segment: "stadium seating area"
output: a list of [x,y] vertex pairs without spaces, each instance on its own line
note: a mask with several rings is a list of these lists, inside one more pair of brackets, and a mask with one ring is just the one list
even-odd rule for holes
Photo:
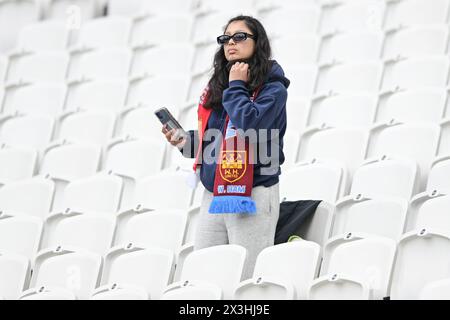
[[[450,129],[449,82],[450,0],[122,0],[0,0],[0,299],[386,299],[450,299]],[[197,101],[209,78],[218,35],[230,17],[243,13],[260,19],[270,36],[274,59],[280,63],[291,82],[287,107],[288,127],[284,142],[287,161],[282,167],[280,186],[282,200],[323,200],[314,217],[302,227],[300,240],[269,247],[259,254],[252,279],[241,279],[246,252],[242,246],[226,245],[194,251],[192,246],[203,188],[191,189],[186,182],[192,162],[165,141],[153,110],[166,105],[186,129],[196,128]]]

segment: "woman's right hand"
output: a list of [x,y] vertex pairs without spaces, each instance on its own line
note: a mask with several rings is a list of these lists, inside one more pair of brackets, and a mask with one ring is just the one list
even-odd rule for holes
[[177,134],[176,129],[174,129],[168,130],[164,124],[161,131],[165,135],[166,139],[170,144],[179,148],[180,149],[183,147],[186,142],[186,138],[180,138]]

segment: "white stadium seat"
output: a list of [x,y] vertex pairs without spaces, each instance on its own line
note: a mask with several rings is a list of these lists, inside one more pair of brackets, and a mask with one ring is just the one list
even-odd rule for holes
[[101,256],[88,251],[76,250],[59,246],[53,249],[40,251],[36,257],[36,263],[30,285],[31,292],[35,292],[39,287],[54,287],[59,290],[63,289],[63,293],[67,296],[69,290],[76,298],[82,300],[89,299],[100,280],[100,276],[102,260]]
[[54,121],[51,117],[45,116],[32,115],[30,116],[20,116],[11,118],[3,123],[0,133],[0,141],[6,145],[19,146],[27,148],[31,148],[37,150],[42,150],[49,144],[52,139],[54,128]]
[[31,178],[34,175],[37,164],[37,152],[33,150],[26,148],[16,148],[4,147],[0,149],[0,184],[4,184],[10,182],[18,180]]
[[7,80],[8,82],[15,83],[21,80],[35,82],[43,82],[64,83],[68,69],[70,57],[68,53],[64,52],[42,52],[22,55],[10,60],[9,70]]
[[[322,284],[329,285],[328,281],[329,277],[335,274],[340,275],[344,275],[352,281],[363,283],[363,287],[367,287],[370,291],[370,298],[376,300],[381,300],[389,295],[388,290],[394,261],[396,253],[396,241],[380,237],[370,237],[363,239],[349,242],[339,245],[332,253],[328,267],[328,276],[320,278],[314,281],[313,287],[321,286]],[[339,295],[335,296],[339,299]]]
[[39,20],[40,17],[39,2],[35,0],[30,1],[3,1],[0,5],[0,53],[7,53],[15,47],[17,43],[17,37],[22,27],[35,22]]
[[115,215],[119,208],[121,197],[123,183],[121,178],[111,174],[100,173],[83,179],[78,179],[68,184],[64,191],[62,203],[62,207],[71,211],[78,212],[92,212],[108,214],[115,216]]
[[132,200],[137,180],[152,175],[157,174],[162,169],[166,147],[165,141],[158,139],[143,139],[139,140],[127,139],[120,138],[113,142],[109,145],[109,149],[104,166],[105,171],[111,171],[124,179],[124,187],[122,197],[122,208],[129,208]]
[[61,120],[59,131],[57,137],[60,139],[76,143],[89,144],[101,146],[105,144],[113,137],[116,119],[114,114],[100,110],[93,111],[83,111],[71,113],[67,113]]
[[450,156],[445,156],[435,159],[432,163],[428,178],[427,186],[427,190],[450,190],[450,179],[449,181],[450,173]]
[[26,287],[28,283],[30,276],[30,264],[29,260],[25,257],[20,255],[14,254],[8,254],[0,253],[0,295],[1,299],[14,300],[18,299],[22,292]]
[[[185,75],[167,74],[169,75],[161,75],[139,79],[131,83],[128,96],[127,103],[128,106],[147,106],[152,108],[155,110],[164,106],[174,111],[182,108],[188,98],[188,94],[190,87],[190,77]],[[196,95],[200,95],[202,91],[199,90]],[[176,91],[172,90],[177,87]],[[198,97],[194,100],[198,101]]]
[[326,94],[330,92],[345,93],[378,93],[381,76],[382,65],[377,61],[371,61],[369,62],[353,62],[349,63],[333,62],[329,64],[325,64],[321,66],[318,73],[315,91],[318,95]]
[[[191,189],[187,182],[187,172],[176,171],[174,172],[163,172],[137,181],[134,197],[134,205],[140,205],[143,207],[153,209],[163,209],[186,210],[189,208],[193,194],[193,189]],[[165,190],[165,192],[161,194],[160,190]],[[173,201],[175,197],[177,201]]]
[[66,145],[57,146],[47,151],[40,169],[40,173],[45,175],[48,174],[53,178],[69,181],[87,177],[97,172],[100,158],[100,151],[98,147],[87,145],[68,144]]
[[440,129],[438,125],[431,124],[411,123],[403,123],[393,121],[375,127],[372,131],[368,151],[368,157],[380,157],[384,155],[391,157],[408,158],[416,161],[419,167],[419,186],[421,192],[424,189],[429,169],[433,159],[437,155],[438,143],[440,135]]
[[346,171],[339,163],[335,163],[331,161],[312,160],[309,162],[301,162],[292,167],[281,175],[280,180],[280,199],[289,201],[304,200],[322,200],[333,203],[344,194],[346,183]]
[[335,60],[343,62],[362,61],[371,61],[380,59],[383,42],[383,35],[381,32],[367,31],[360,31],[356,30],[348,33],[342,32],[331,33],[323,38],[321,43],[319,61],[323,63]]
[[188,212],[187,215],[188,215],[187,226],[184,239],[183,244],[189,244],[194,243],[195,239],[196,232],[198,224],[200,211],[200,207],[195,204],[194,204]]
[[447,234],[441,234],[425,228],[420,228],[404,234],[398,245],[398,249],[391,285],[390,296],[392,300],[414,300],[419,299],[421,290],[430,282],[450,277],[448,267],[450,260],[450,240]]
[[13,215],[6,213],[0,214],[0,252],[5,253],[10,253],[22,255],[26,257],[30,260],[36,255],[39,247],[43,226],[42,220],[34,216],[20,215]]
[[313,158],[322,161],[332,160],[340,162],[340,165],[344,167],[347,172],[347,179],[350,179],[357,167],[361,165],[365,157],[368,143],[368,134],[367,130],[354,128],[337,128],[329,127],[325,124],[319,127],[311,127],[305,131],[301,139],[299,151],[298,160],[303,161]]
[[[7,56],[4,56],[0,54],[0,82],[3,82],[6,76],[6,73],[8,64],[8,60]],[[1,95],[0,97],[1,99]]]
[[152,44],[173,43],[178,43],[189,42],[191,39],[191,35],[193,28],[193,19],[190,15],[184,14],[170,14],[172,15],[152,16],[142,20],[134,26],[131,39],[132,46],[147,46]]
[[435,88],[421,88],[423,89],[403,90],[399,90],[386,95],[381,98],[378,105],[377,122],[386,122],[392,119],[394,119],[405,122],[420,122],[439,123],[443,117],[446,104],[447,93],[445,89]]
[[441,156],[449,155],[450,153],[450,118],[444,118],[440,123],[441,130],[441,134],[439,144],[438,155]]
[[397,56],[402,56],[411,57],[433,55],[441,55],[446,53],[448,48],[448,43],[449,31],[447,25],[420,25],[409,27],[401,27],[390,30],[386,37],[383,55],[386,58],[393,58]]
[[314,90],[314,85],[316,81],[317,73],[317,66],[313,64],[303,65],[287,65],[282,67],[289,71],[289,79],[291,82],[288,89],[288,93],[290,97],[308,97],[312,95]]
[[303,133],[307,125],[307,121],[310,110],[310,100],[305,97],[301,98],[297,97],[291,97],[287,102],[286,106],[287,120],[287,133],[299,134]]
[[20,32],[18,39],[18,44],[16,50],[18,53],[22,51],[29,52],[56,51],[65,51],[70,41],[71,31],[63,21],[49,21],[43,21],[25,26]]
[[291,35],[289,36],[284,36],[274,39],[271,43],[274,59],[283,66],[287,65],[302,64],[312,64],[316,63],[320,44],[320,38],[314,35]]
[[46,220],[44,236],[42,243],[41,248],[46,249],[58,246],[79,248],[102,255],[106,253],[112,244],[116,225],[116,220],[114,216],[110,214],[101,214],[88,211],[81,213],[68,210],[63,212],[50,215]]
[[132,52],[128,49],[113,48],[109,49],[99,49],[87,52],[71,62],[70,70],[67,77],[71,80],[81,79],[84,77],[90,79],[122,79],[128,77],[132,58]]
[[400,198],[384,197],[366,197],[363,195],[359,194],[357,195],[344,197],[337,202],[332,231],[332,236],[337,236],[342,234],[346,234],[350,232],[367,233],[392,239],[397,241],[404,231],[408,206],[408,201]]
[[155,0],[128,0],[126,3],[121,0],[109,0],[109,14],[112,15],[132,17],[141,16],[147,14],[165,14],[174,12],[183,13],[188,13],[197,8],[199,4],[199,0],[169,0],[162,2]]
[[240,283],[245,260],[247,255],[244,247],[236,245],[221,245],[197,250],[188,255],[183,265],[180,281],[169,286],[167,290],[173,287],[180,287],[180,284],[186,281],[190,282],[194,282],[198,281],[205,282],[218,286],[222,289],[224,299],[231,299],[236,286]]
[[403,89],[430,88],[445,88],[447,84],[450,65],[448,56],[426,56],[428,57],[408,58],[400,57],[386,63],[382,83],[382,90],[388,92],[397,88]]
[[141,248],[130,245],[122,247],[116,247],[111,249],[106,256],[102,276],[102,286],[117,284],[131,285],[139,289],[143,289],[149,299],[154,300],[160,299],[167,285],[170,283],[174,268],[174,254],[169,250],[154,248]]
[[324,123],[337,127],[359,127],[361,128],[368,127],[374,122],[377,106],[377,99],[375,95],[362,93],[357,93],[355,94],[338,94],[328,95],[315,99],[311,102],[311,106],[308,121],[308,126],[320,125]]
[[162,167],[165,145],[164,141],[153,139],[145,139],[140,140],[120,141],[110,147],[105,166],[106,170],[111,170],[115,173],[124,177],[135,179],[135,180],[150,175],[158,173]]
[[125,212],[119,219],[118,231],[116,237],[116,244],[123,246],[132,243],[137,246],[144,248],[156,247],[168,250],[176,254],[182,246],[186,228],[187,220],[186,214],[177,211],[163,210],[160,211],[134,212]]
[[384,1],[373,1],[369,0],[353,1],[337,0],[339,1],[334,1],[329,4],[325,4],[322,15],[321,31],[325,33],[336,31],[344,31],[348,32],[361,30],[376,31],[381,30],[384,16],[385,8]]
[[446,0],[435,0],[431,6],[430,2],[425,0],[402,0],[398,1],[391,1],[388,6],[387,15],[385,19],[385,27],[394,27],[399,25],[403,25],[407,26],[412,25],[425,25],[440,24],[448,22],[448,14],[450,7],[450,1]]
[[[99,0],[48,0],[48,1],[44,15],[46,19],[57,20],[68,20],[77,25],[84,21],[89,20],[99,15],[101,10]],[[73,22],[70,20],[74,20]]]
[[103,17],[101,18],[95,19],[88,21],[82,25],[75,43],[72,48],[73,52],[82,54],[84,51],[88,51],[89,49],[106,48],[115,48],[113,47],[123,48],[128,47],[132,30],[132,22],[130,19],[119,17]]
[[[135,51],[133,62],[130,74],[133,76],[138,76],[144,73],[150,75],[164,75],[177,74],[184,75],[190,73],[193,62],[195,49],[191,43],[166,43],[168,44],[163,44],[152,46],[146,49],[139,49]],[[164,64],[160,61],[172,61],[168,64]],[[210,62],[212,65],[212,57]]]
[[98,147],[90,145],[62,144],[63,145],[57,144],[54,146],[50,147],[44,157],[39,171],[41,175],[48,176],[56,182],[56,188],[53,206],[53,210],[65,210],[61,207],[62,195],[63,191],[69,182],[90,176],[96,173],[100,164],[101,151]]
[[424,300],[449,300],[450,298],[450,280],[447,278],[441,280],[433,281],[425,285],[420,294],[419,299]]
[[[54,183],[49,179],[43,179],[39,177],[23,180],[16,182],[11,182],[0,188],[0,210],[6,213],[10,213],[16,215],[28,215],[37,217],[42,220],[47,216],[51,209],[54,191]],[[23,195],[27,194],[27,201],[23,201]]]
[[[349,232],[349,233],[336,236],[332,237],[326,239],[322,246],[322,261],[320,271],[320,276],[325,276],[323,275],[331,274],[328,269],[330,262],[331,257],[336,248],[345,243],[353,242],[359,240],[364,239],[368,237],[375,237],[372,235],[355,232]],[[331,235],[331,229],[330,232]]]
[[287,35],[314,34],[318,30],[321,14],[321,9],[317,6],[301,6],[300,4],[299,8],[278,8],[273,10],[269,10],[260,13],[260,20],[267,31],[270,37]]
[[314,279],[317,274],[319,269],[320,253],[320,246],[314,242],[304,241],[297,241],[281,244],[266,248],[258,255],[253,275],[253,281],[259,277],[276,280],[294,286],[295,296],[296,300],[302,300],[306,298],[307,289],[310,282]]
[[431,230],[435,230],[440,233],[445,234],[447,233],[450,225],[450,221],[448,213],[450,209],[450,195],[446,192],[440,192],[437,190],[430,190],[429,192],[420,194],[412,199],[410,205],[410,210],[408,216],[408,220],[407,231],[411,231],[420,228],[425,228]]
[[386,196],[399,197],[408,200],[416,193],[419,192],[418,176],[419,172],[417,164],[414,160],[406,158],[393,158],[385,155],[378,158],[368,158],[354,173],[350,194],[363,194],[367,196]]
[[[117,130],[118,134],[116,135],[123,137],[128,136],[136,138],[147,138],[156,137],[161,134],[162,124],[154,114],[155,108],[150,106],[148,107],[139,107],[126,109],[121,115],[123,120],[119,124],[120,127]],[[169,111],[173,112],[172,107]]]
[[64,84],[50,83],[34,83],[14,86],[6,90],[5,95],[4,108],[4,112],[8,114],[12,114],[16,112],[20,114],[30,114],[40,116],[46,115],[54,117],[62,113],[64,105],[64,101],[66,93],[66,87]]
[[127,79],[104,79],[100,80],[86,81],[75,83],[69,87],[66,103],[66,109],[71,111],[76,110],[102,110],[116,112],[125,107],[126,97],[128,89],[128,83]]

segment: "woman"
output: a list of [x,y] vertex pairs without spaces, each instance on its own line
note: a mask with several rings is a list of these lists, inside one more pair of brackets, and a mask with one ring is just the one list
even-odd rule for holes
[[[195,250],[216,245],[229,244],[237,244],[247,248],[247,259],[243,274],[243,279],[251,278],[258,253],[265,248],[274,244],[274,236],[279,214],[279,183],[280,165],[284,162],[283,145],[283,138],[286,128],[286,104],[289,81],[276,61],[270,60],[271,50],[267,34],[259,21],[249,16],[237,16],[229,21],[224,30],[224,35],[217,38],[220,47],[214,58],[214,72],[201,98],[198,111],[199,117],[199,131],[189,131],[189,138],[179,141],[174,130],[169,131],[163,127],[162,131],[170,143],[180,149],[184,155],[196,159],[194,170],[200,168],[199,173],[201,181],[206,189],[203,196],[195,241]],[[256,138],[252,135],[244,136],[248,132],[257,133]],[[223,135],[207,134],[212,131]]]

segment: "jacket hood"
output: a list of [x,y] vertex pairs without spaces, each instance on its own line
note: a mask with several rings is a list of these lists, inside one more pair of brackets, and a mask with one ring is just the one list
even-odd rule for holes
[[266,82],[273,82],[278,81],[282,83],[286,88],[288,88],[290,84],[290,80],[284,76],[286,75],[285,74],[282,68],[277,62],[276,60],[272,60],[272,66],[267,78]]

